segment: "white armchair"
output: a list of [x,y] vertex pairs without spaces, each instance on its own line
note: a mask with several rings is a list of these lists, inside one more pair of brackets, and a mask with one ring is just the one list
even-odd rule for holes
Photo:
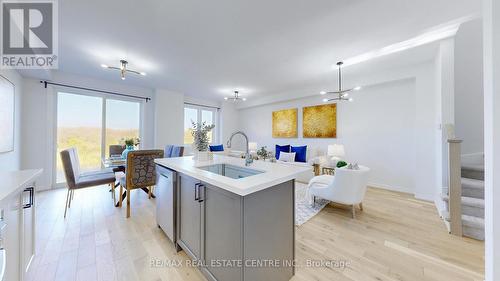
[[370,169],[363,166],[359,166],[359,170],[355,170],[343,168],[336,169],[335,176],[323,175],[312,178],[308,186],[308,192],[314,204],[316,197],[318,197],[342,204],[352,206],[352,217],[355,218],[355,205],[359,205],[360,209],[363,210],[362,204],[366,191],[368,176]]

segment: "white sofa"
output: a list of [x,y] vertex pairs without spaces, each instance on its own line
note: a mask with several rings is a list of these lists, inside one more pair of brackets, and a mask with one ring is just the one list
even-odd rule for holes
[[314,173],[313,164],[316,163],[320,164],[324,162],[326,158],[325,156],[319,156],[320,153],[318,149],[311,148],[308,146],[306,154],[306,162],[285,162],[278,160],[277,159],[277,163],[285,165],[293,165],[303,167],[308,167],[311,169],[310,170],[299,175],[296,179],[299,182],[303,183],[308,184],[311,179],[315,176]]
[[284,165],[291,165],[303,167],[309,167],[310,169],[311,170],[302,173],[297,176],[296,181],[307,184],[314,176],[314,172],[312,164],[300,162],[285,162],[277,160],[277,163]]

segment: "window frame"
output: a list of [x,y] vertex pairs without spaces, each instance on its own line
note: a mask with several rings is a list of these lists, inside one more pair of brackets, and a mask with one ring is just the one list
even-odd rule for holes
[[[58,116],[58,106],[59,108],[58,99],[60,93],[94,97],[101,98],[102,107],[101,108],[101,159],[106,157],[106,120],[107,100],[114,100],[138,103],[139,105],[139,136],[141,140],[141,144],[138,146],[141,148],[144,142],[144,136],[145,104],[144,100],[139,100],[134,98],[120,97],[114,97],[116,96],[91,91],[75,89],[69,89],[56,86],[53,91],[55,95],[53,101],[54,105],[53,116],[54,123],[53,136],[53,153],[52,170],[53,168],[52,177],[52,185],[57,188],[66,186],[66,182],[57,182],[57,156],[57,146]],[[101,169],[103,168],[103,164],[101,162]]]
[[[185,103],[183,109],[183,122],[184,122],[185,115],[185,111],[188,107],[188,109],[193,109],[197,111],[197,120],[195,120],[195,122],[200,123],[202,122],[202,111],[208,111],[212,112],[212,122],[215,126],[215,127],[212,132],[212,140],[210,144],[218,144],[219,140],[219,134],[220,130],[219,121],[219,108],[198,105],[188,104]],[[185,128],[183,123],[183,134],[184,134],[186,128]],[[191,145],[191,143],[184,143],[184,145]]]

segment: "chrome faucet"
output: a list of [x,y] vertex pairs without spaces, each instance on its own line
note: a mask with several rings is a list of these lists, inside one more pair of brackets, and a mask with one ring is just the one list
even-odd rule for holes
[[242,135],[245,139],[246,145],[245,143],[246,148],[245,161],[245,166],[249,166],[252,162],[253,164],[253,159],[250,154],[249,149],[249,142],[248,137],[245,133],[241,131],[238,131],[233,133],[227,142],[227,148],[231,148],[231,146],[232,140],[235,135]]

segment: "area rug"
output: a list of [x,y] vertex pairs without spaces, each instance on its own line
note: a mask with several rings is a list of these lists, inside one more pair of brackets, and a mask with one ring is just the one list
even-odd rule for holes
[[317,198],[316,203],[314,207],[310,204],[309,199],[307,195],[307,185],[300,183],[296,183],[295,190],[295,225],[299,226],[303,224],[309,220],[321,211],[329,202],[328,200]]

